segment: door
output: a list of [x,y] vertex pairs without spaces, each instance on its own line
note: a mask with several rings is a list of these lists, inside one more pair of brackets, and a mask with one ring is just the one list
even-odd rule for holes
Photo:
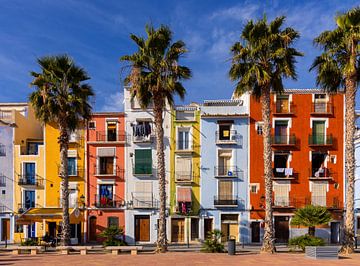
[[236,242],[239,242],[239,229],[238,224],[234,223],[230,223],[232,224],[229,224],[229,238],[230,238],[234,239],[235,237]]
[[251,225],[251,238],[253,243],[259,243],[260,241],[260,222],[252,222]]
[[90,216],[89,227],[89,241],[95,241],[97,240],[96,236],[96,232],[97,218],[93,216],[91,218]]
[[56,222],[48,222],[48,233],[50,237],[55,238],[56,236]]
[[275,235],[276,243],[287,243],[289,239],[289,217],[287,216],[275,216]]
[[26,184],[35,184],[35,163],[25,163],[24,165]]
[[276,98],[276,112],[279,113],[288,113],[289,111],[289,96],[287,95],[277,95]]
[[27,226],[27,238],[31,238],[35,237],[35,223],[31,223],[31,224]]
[[198,240],[199,236],[199,219],[195,218],[191,218],[191,241],[194,241]]
[[325,144],[325,121],[313,121],[313,144]]
[[26,210],[30,208],[36,207],[35,206],[35,191],[29,191],[29,190],[24,192],[24,202],[25,200],[24,205],[26,206],[24,206]]
[[1,241],[10,240],[10,219],[2,219],[2,223],[1,226],[2,230]]
[[221,231],[223,235],[221,238],[221,242],[226,242],[229,238],[229,224],[227,223],[222,223],[221,226]]
[[211,232],[212,230],[212,219],[210,218],[205,218],[204,221],[204,238],[206,239],[208,236],[210,231]]
[[287,137],[288,125],[288,121],[284,120],[285,121],[275,121],[275,143],[278,144],[287,144]]
[[185,219],[181,218],[182,219],[171,219],[171,221],[172,239],[171,237],[172,242],[184,242],[184,233]]
[[140,242],[149,242],[150,240],[150,217],[148,216],[135,216],[135,241]]
[[340,223],[338,222],[331,222],[331,243],[334,244],[339,243],[339,237],[340,227]]

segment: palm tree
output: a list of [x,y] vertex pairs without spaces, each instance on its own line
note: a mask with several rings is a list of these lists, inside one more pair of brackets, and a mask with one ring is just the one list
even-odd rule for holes
[[346,182],[347,186],[346,191],[346,207],[344,233],[344,237],[342,245],[341,252],[346,254],[354,252],[354,176],[355,166],[354,143],[353,143],[355,131],[355,100],[359,77],[360,77],[359,65],[360,47],[360,8],[355,8],[347,12],[337,15],[335,19],[337,27],[331,31],[323,31],[314,41],[315,44],[323,49],[323,53],[315,59],[310,69],[317,71],[317,85],[321,86],[326,92],[333,93],[345,90],[346,119],[345,124],[345,160]]
[[263,135],[264,155],[263,153],[264,167],[265,189],[265,229],[262,250],[264,252],[272,253],[275,251],[274,242],[273,216],[272,209],[272,173],[270,133],[271,129],[270,124],[270,92],[283,93],[283,78],[289,78],[296,79],[295,65],[297,56],[302,56],[302,54],[292,47],[295,40],[299,37],[299,33],[292,28],[281,29],[286,17],[276,17],[272,22],[268,23],[266,17],[255,22],[251,19],[245,26],[241,35],[241,41],[234,44],[231,49],[232,57],[232,62],[229,74],[230,79],[237,82],[235,90],[235,95],[240,95],[246,92],[251,92],[258,100],[260,99],[262,107]]
[[83,82],[90,79],[84,69],[76,65],[74,61],[66,55],[61,55],[57,56],[45,56],[37,60],[42,72],[30,72],[34,79],[30,84],[37,89],[30,94],[30,102],[35,111],[35,114],[38,120],[45,124],[55,123],[59,129],[60,133],[58,140],[60,147],[60,176],[62,180],[61,184],[63,220],[62,221],[62,245],[67,246],[70,244],[69,198],[68,179],[68,166],[67,157],[70,132],[74,131],[84,120],[89,118],[91,114],[91,107],[88,101],[90,96],[94,95],[90,85]]
[[166,234],[165,230],[166,222],[165,212],[166,204],[165,177],[165,168],[164,147],[163,112],[166,104],[173,105],[174,101],[174,95],[178,95],[182,99],[186,93],[181,81],[191,78],[191,72],[189,68],[179,65],[179,59],[188,51],[185,47],[185,43],[181,41],[172,42],[172,31],[166,26],[162,25],[157,29],[150,25],[146,25],[146,29],[147,39],[131,34],[130,37],[137,46],[138,50],[134,54],[122,56],[120,60],[130,63],[131,70],[124,83],[130,85],[132,98],[136,97],[142,107],[145,108],[152,102],[154,103],[154,111],[156,138],[156,147],[160,202],[159,225],[157,247],[157,252],[166,252],[167,248],[166,243]]
[[308,235],[314,237],[315,235],[315,227],[319,225],[323,225],[329,223],[331,220],[331,215],[329,211],[328,211],[326,207],[309,205],[297,210],[291,221],[291,225],[302,226],[307,226],[308,228]]

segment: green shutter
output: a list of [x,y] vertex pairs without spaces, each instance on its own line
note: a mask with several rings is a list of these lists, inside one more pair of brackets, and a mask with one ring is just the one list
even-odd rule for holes
[[325,144],[325,122],[323,121],[313,121],[313,135],[314,141],[313,139],[314,144]]
[[152,174],[152,150],[150,149],[137,149],[139,150],[135,150],[135,174],[144,174],[149,175],[147,174]]

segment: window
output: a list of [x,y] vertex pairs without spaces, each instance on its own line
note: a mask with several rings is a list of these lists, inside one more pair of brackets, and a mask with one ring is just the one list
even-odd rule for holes
[[96,127],[96,125],[95,121],[89,121],[88,126],[89,129],[95,129]]
[[77,207],[77,190],[75,189],[69,189],[69,208],[73,208]]
[[5,195],[6,194],[6,190],[2,190],[2,195]]
[[108,217],[107,224],[109,229],[109,227],[119,227],[119,218],[117,217]]
[[275,206],[289,206],[289,193],[290,189],[289,184],[285,184],[276,182],[273,183],[274,196],[274,200]]
[[105,175],[112,175],[114,172],[114,156],[108,157],[103,156],[105,157],[100,157],[99,161],[100,167],[100,173],[98,174]]
[[311,164],[312,166],[311,177],[329,177],[329,172],[327,168],[325,166],[325,162],[328,155],[326,152],[312,152],[311,157]]
[[231,200],[233,197],[233,182],[229,180],[219,180],[218,183],[218,196],[220,200]]
[[113,200],[113,185],[111,184],[101,184],[99,187],[99,200],[100,206],[104,207],[108,206],[112,206]]
[[292,176],[293,174],[292,168],[288,168],[288,159],[290,154],[287,152],[276,152],[274,155],[274,164],[273,173],[274,177],[285,177]]
[[77,130],[76,130],[72,132],[69,132],[69,142],[77,142],[79,139],[79,132],[78,134]]
[[107,141],[116,141],[117,139],[117,122],[115,121],[109,121],[106,123],[107,133]]
[[190,129],[188,128],[179,128],[178,131],[177,149],[180,150],[189,150],[190,148]]
[[25,182],[25,184],[32,185],[36,184],[35,183],[35,163],[24,163],[24,167],[23,172],[24,175],[23,182]]
[[224,140],[226,141],[231,140],[231,124],[220,124],[219,127],[219,139],[220,141]]
[[289,95],[277,95],[276,98],[276,113],[289,113]]
[[77,174],[77,170],[76,157],[68,157],[68,175],[71,176],[76,176]]
[[0,174],[0,187],[5,187],[6,185],[6,176],[1,173]]
[[6,156],[6,146],[4,144],[0,144],[0,156]]
[[312,120],[312,143],[315,144],[325,144],[325,121]]
[[23,229],[23,225],[16,224],[15,227],[15,233],[23,233],[24,232]]
[[250,192],[256,194],[258,193],[259,185],[257,184],[250,184]]
[[194,111],[178,111],[177,109],[176,114],[176,120],[183,121],[193,121],[195,120],[195,116]]
[[192,179],[192,158],[190,157],[177,157],[176,160],[175,170],[176,180],[179,181],[191,181]]
[[256,122],[255,124],[255,128],[257,132],[258,135],[262,135],[263,133],[263,122]]
[[275,143],[278,144],[287,144],[288,125],[288,120],[276,120],[275,123]]
[[26,149],[27,155],[38,155],[39,146],[43,144],[42,142],[28,142],[27,145]]
[[135,163],[134,174],[140,175],[138,174],[151,175],[152,173],[152,150],[150,149],[136,149],[135,152]]

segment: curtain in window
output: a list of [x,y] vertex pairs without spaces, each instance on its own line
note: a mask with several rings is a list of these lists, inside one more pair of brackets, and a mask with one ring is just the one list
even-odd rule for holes
[[312,182],[312,187],[311,204],[317,206],[326,206],[326,200],[327,188],[327,184],[320,182],[322,183],[316,182]]

